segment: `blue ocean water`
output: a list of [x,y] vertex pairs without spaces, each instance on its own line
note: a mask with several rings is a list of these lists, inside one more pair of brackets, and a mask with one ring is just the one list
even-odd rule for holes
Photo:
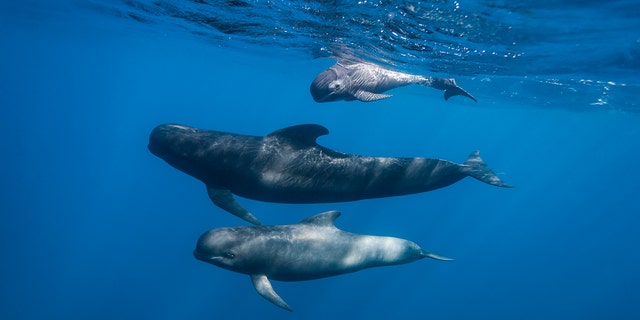
[[[30,0],[0,3],[0,138],[1,210],[0,319],[361,319],[571,319],[640,319],[640,277],[638,180],[640,88],[640,31],[640,7],[636,1],[400,1],[77,1]],[[171,167],[147,151],[148,134],[155,126],[170,121],[208,129],[258,135],[299,123],[319,123],[332,131],[318,142],[337,151],[378,156],[433,157],[462,162],[472,150],[480,149],[487,164],[516,189],[494,188],[469,178],[443,189],[416,195],[336,204],[288,205],[238,199],[266,224],[290,224],[325,210],[342,210],[337,226],[346,231],[411,239],[427,250],[456,259],[451,262],[428,260],[306,282],[273,282],[274,288],[295,310],[292,314],[277,308],[257,295],[248,278],[198,261],[191,255],[199,235],[211,228],[246,224],[211,204],[201,183]],[[309,84],[317,74],[345,55],[359,56],[398,70],[419,74],[453,77],[479,100],[478,104],[457,96],[445,102],[440,91],[417,86],[393,89],[394,98],[372,103],[348,102],[316,104],[309,95]]]

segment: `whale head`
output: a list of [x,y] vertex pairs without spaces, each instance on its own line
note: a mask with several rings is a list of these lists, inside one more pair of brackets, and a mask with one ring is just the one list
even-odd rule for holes
[[164,160],[172,166],[197,178],[203,173],[197,171],[200,166],[194,165],[199,160],[198,155],[203,149],[206,143],[207,131],[187,126],[175,124],[164,124],[156,127],[150,134],[148,148],[151,153]]
[[310,92],[315,102],[329,102],[343,100],[348,100],[351,96],[348,92],[347,84],[344,76],[341,76],[342,70],[340,70],[334,66],[320,73],[313,81],[310,87]]
[[256,263],[258,260],[254,249],[250,240],[256,240],[256,235],[253,234],[250,227],[234,227],[230,228],[222,228],[210,230],[202,235],[198,240],[196,247],[193,253],[196,259],[215,265],[219,267],[241,273],[252,274],[256,272],[258,267]]

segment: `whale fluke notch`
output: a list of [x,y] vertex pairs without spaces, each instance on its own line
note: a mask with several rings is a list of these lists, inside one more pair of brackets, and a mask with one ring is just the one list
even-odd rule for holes
[[341,215],[340,211],[333,210],[314,215],[305,219],[300,222],[300,224],[305,224],[321,226],[326,226],[333,227],[336,219]]
[[263,274],[256,274],[250,276],[255,289],[260,295],[270,302],[274,304],[279,307],[289,311],[294,311],[274,290],[268,278]]
[[303,124],[301,125],[292,126],[277,130],[267,135],[267,137],[276,137],[286,141],[292,145],[301,148],[317,146],[316,139],[320,136],[329,134],[329,130],[323,126],[315,124]]

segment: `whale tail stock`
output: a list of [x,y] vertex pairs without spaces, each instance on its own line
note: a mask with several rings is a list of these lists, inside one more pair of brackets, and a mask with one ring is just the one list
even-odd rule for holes
[[450,97],[454,96],[458,96],[458,95],[467,97],[477,103],[476,98],[456,84],[455,79],[435,78],[431,78],[429,85],[434,88],[444,91],[444,98],[446,102]]
[[486,183],[492,185],[500,187],[512,188],[513,186],[502,181],[487,165],[482,159],[479,153],[479,149],[470,154],[465,162],[462,167],[464,172],[468,175],[476,179]]

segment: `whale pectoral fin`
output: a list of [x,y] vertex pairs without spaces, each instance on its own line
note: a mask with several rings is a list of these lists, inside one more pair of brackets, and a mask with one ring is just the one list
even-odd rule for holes
[[270,282],[266,275],[262,274],[255,274],[250,276],[255,289],[262,297],[279,307],[289,311],[293,311],[285,301],[274,291]]
[[244,208],[236,201],[231,192],[227,189],[221,189],[209,187],[207,185],[207,191],[210,198],[215,205],[232,214],[255,225],[261,225],[260,221],[252,215],[249,211]]
[[393,95],[383,94],[379,94],[366,91],[362,90],[357,90],[353,95],[356,99],[360,101],[367,102],[375,101],[385,99],[390,97]]

